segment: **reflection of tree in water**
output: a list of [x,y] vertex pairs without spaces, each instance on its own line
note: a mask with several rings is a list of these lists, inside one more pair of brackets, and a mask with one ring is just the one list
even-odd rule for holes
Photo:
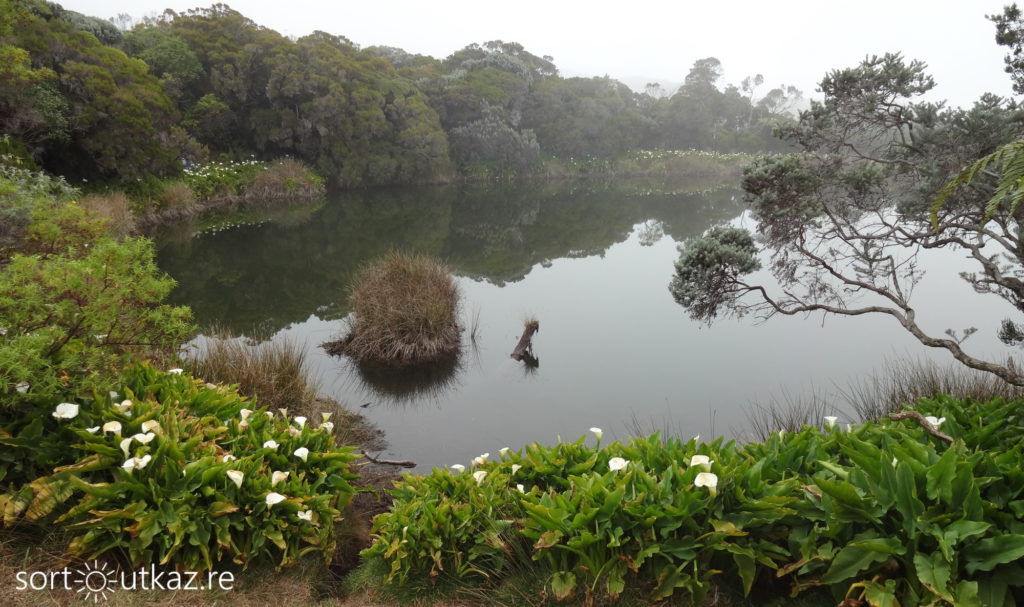
[[544,184],[391,189],[342,193],[309,214],[296,214],[254,225],[242,216],[232,220],[233,228],[202,232],[203,223],[190,227],[193,237],[160,241],[157,263],[180,284],[172,295],[173,303],[190,305],[201,328],[217,325],[234,335],[249,334],[254,326],[271,333],[314,315],[322,319],[344,318],[349,278],[361,264],[394,248],[435,255],[446,260],[459,275],[500,285],[521,280],[539,263],[560,258],[602,255],[610,246],[626,240],[639,222],[656,222],[666,234],[679,241],[697,236],[713,225],[723,223],[738,215],[743,208],[731,189],[687,194],[684,186],[616,181],[588,181]]
[[651,246],[655,244],[663,238],[665,234],[662,222],[654,219],[650,219],[641,224],[637,229],[638,236],[641,246]]
[[461,356],[430,365],[418,366],[397,369],[392,367],[368,364],[357,364],[348,359],[343,363],[353,384],[375,397],[369,404],[410,405],[425,401],[440,401],[445,394],[459,385],[458,378],[463,369]]

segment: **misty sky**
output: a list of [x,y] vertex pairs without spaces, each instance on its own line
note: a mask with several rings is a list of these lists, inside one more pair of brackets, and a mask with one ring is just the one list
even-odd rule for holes
[[[955,105],[968,105],[986,90],[1008,97],[1012,91],[1002,65],[1005,49],[994,44],[994,26],[984,15],[1002,12],[1003,0],[864,0],[852,1],[680,0],[661,2],[636,0],[611,3],[599,1],[525,0],[510,2],[399,0],[373,1],[235,0],[226,3],[260,24],[288,35],[302,36],[316,29],[345,36],[361,46],[385,45],[442,58],[470,43],[498,39],[518,42],[535,55],[552,55],[563,76],[608,75],[635,84],[649,80],[680,83],[696,59],[714,55],[723,62],[726,82],[738,83],[745,76],[762,72],[768,85],[791,84],[811,95],[822,75],[833,68],[853,66],[866,55],[900,50],[906,57],[924,60],[939,85],[931,99],[948,99]],[[65,8],[104,18],[125,12],[140,17],[169,8],[179,11],[212,3],[178,0],[59,0]]]

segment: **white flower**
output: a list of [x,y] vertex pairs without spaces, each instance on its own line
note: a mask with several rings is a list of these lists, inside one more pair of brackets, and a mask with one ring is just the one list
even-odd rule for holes
[[276,492],[272,492],[267,495],[265,499],[267,505],[270,507],[287,499],[286,497]]
[[272,486],[274,486],[278,483],[286,480],[289,476],[289,472],[285,471],[273,471],[271,481]]
[[591,427],[589,430],[596,436],[597,440],[601,440],[603,436],[603,432],[601,428],[595,427]]
[[288,414],[288,409],[286,408],[280,408],[277,410],[281,413],[282,417],[286,418],[287,420]]
[[119,413],[126,414],[132,409],[133,405],[131,401],[127,399],[118,404],[116,402],[113,406]]
[[172,374],[179,375],[183,373],[183,369],[179,368],[175,368],[173,369],[169,369],[166,373]]
[[487,460],[490,454],[489,453],[485,453],[473,459],[473,465],[480,465],[484,464]]
[[136,458],[129,458],[122,464],[122,468],[127,471],[130,471],[134,469],[136,464],[135,462]]
[[136,468],[141,469],[145,468],[151,460],[152,458],[151,454],[147,454],[139,458],[134,458],[136,461]]
[[119,444],[121,449],[124,453],[127,458],[130,452],[130,446],[133,438],[129,438],[125,438],[121,440]]
[[829,428],[833,427],[836,423],[839,417],[833,416],[825,416],[824,419],[825,425]]
[[132,436],[135,440],[144,445],[148,444],[150,442],[155,438],[155,434],[151,432],[145,433],[138,433]]
[[621,457],[614,457],[609,460],[608,465],[610,470],[615,471],[621,470],[625,468],[629,462]]
[[333,422],[326,421],[321,424],[320,428],[325,431],[329,433],[333,433],[334,426]]
[[307,461],[309,451],[306,447],[301,447],[296,449],[293,454],[303,460],[304,462]]
[[516,472],[522,468],[522,466],[518,464],[512,464],[511,469],[511,474],[515,476]]
[[263,443],[263,447],[266,448],[276,449],[279,445],[277,442],[271,439]]
[[100,426],[96,426],[94,427],[86,428],[86,431],[91,434],[95,434],[100,430]]
[[103,433],[112,432],[116,434],[120,435],[122,428],[120,422],[116,421],[111,421],[103,424],[102,429]]
[[297,513],[298,518],[305,521],[312,522],[313,511],[309,510],[305,510]]
[[486,471],[481,470],[473,473],[473,477],[478,484],[480,484],[488,474]]
[[149,420],[141,424],[141,429],[146,432],[151,432],[160,428],[159,422],[155,420]]
[[111,401],[113,401],[119,398],[119,393],[115,391],[110,391],[109,394]]
[[244,478],[244,473],[239,470],[229,470],[225,473],[231,481],[235,484],[237,488],[241,488],[242,483]]
[[695,443],[699,443],[700,439],[700,435],[698,434],[699,435],[695,435],[692,439]]
[[15,387],[18,393],[23,394],[27,393],[31,385],[25,382],[20,382]]
[[892,466],[895,467],[896,467],[898,463],[898,459],[894,456],[892,460]]
[[717,493],[718,476],[709,472],[700,472],[696,477],[694,483],[695,487],[706,487],[709,489],[709,493],[714,497]]
[[241,420],[239,423],[239,428],[244,429],[248,428],[250,423],[246,420]]
[[244,408],[239,411],[239,415],[242,421],[244,421],[248,419],[248,418],[253,412],[252,410],[245,408]]
[[509,447],[504,447],[499,450],[500,456],[504,457],[506,455],[509,453],[510,449]]
[[523,484],[517,484],[516,487],[521,493],[525,493],[525,489]]
[[925,420],[932,426],[937,430],[942,424],[945,421],[946,417],[938,418],[931,416],[925,416]]
[[236,460],[237,458],[231,454],[225,454],[222,458],[222,462],[225,463]]
[[714,460],[711,460],[708,456],[704,455],[697,454],[692,456],[690,462],[690,467],[697,466],[701,466],[708,473]]
[[293,427],[289,427],[289,433],[291,437],[296,437],[300,435],[301,433],[302,432],[298,429]]
[[265,414],[268,418],[272,419],[273,417],[273,413],[269,411],[266,411]]
[[321,412],[322,420],[322,422],[329,422],[332,412]]
[[79,405],[72,403],[60,403],[55,409],[51,416],[57,419],[73,419],[79,414]]
[[465,470],[465,466],[460,464],[454,464],[456,465],[451,465],[450,468],[454,470],[458,473],[460,473],[464,471]]
[[785,437],[785,433],[786,433],[785,429],[781,429],[778,431],[778,435],[780,439],[783,439]]
[[847,423],[846,426],[846,432],[850,433],[851,431],[852,433],[852,425],[851,423]]
[[218,387],[214,384],[209,382],[205,384],[205,387],[210,390],[214,390]]
[[304,428],[307,418],[303,416],[295,416],[294,421],[299,427],[300,428]]

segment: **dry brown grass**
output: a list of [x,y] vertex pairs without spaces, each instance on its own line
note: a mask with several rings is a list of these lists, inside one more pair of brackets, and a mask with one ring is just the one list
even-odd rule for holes
[[175,181],[166,184],[157,199],[158,208],[160,213],[182,217],[192,215],[198,211],[199,207],[194,194],[190,187],[185,183],[181,181]]
[[82,198],[80,202],[81,206],[90,212],[107,220],[106,226],[109,233],[116,237],[122,237],[134,233],[136,226],[136,219],[133,210],[133,203],[124,192],[115,191],[102,194],[90,194]]
[[362,363],[402,366],[429,364],[458,357],[462,333],[458,321],[459,290],[446,265],[437,260],[420,254],[392,252],[363,267],[355,276],[349,303],[355,315],[346,338],[324,345],[331,354],[345,354]]

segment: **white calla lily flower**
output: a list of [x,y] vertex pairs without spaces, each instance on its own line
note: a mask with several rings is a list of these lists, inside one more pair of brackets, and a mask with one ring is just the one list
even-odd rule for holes
[[324,430],[329,433],[333,433],[334,426],[333,422],[326,421],[321,424],[320,429]]
[[458,473],[465,471],[465,466],[460,464],[454,464],[456,465],[451,465],[450,468],[454,470]]
[[321,412],[322,422],[329,422],[332,415],[332,412]]
[[696,477],[694,483],[695,487],[707,487],[711,496],[717,495],[718,476],[709,472],[700,472]]
[[100,430],[100,426],[96,426],[94,427],[86,428],[86,431],[91,434],[95,434]]
[[312,522],[313,510],[305,510],[297,513],[298,519],[304,520],[308,522]]
[[487,460],[490,454],[488,453],[484,453],[479,456],[473,459],[473,465],[480,465],[484,464]]
[[525,493],[525,489],[523,484],[517,484],[516,487],[521,493]]
[[504,457],[506,455],[510,452],[510,448],[508,447],[504,447],[499,450],[499,452],[500,456]]
[[222,462],[225,463],[236,460],[237,458],[231,454],[225,454],[222,458]]
[[275,441],[271,439],[264,442],[263,445],[264,448],[269,448],[274,449],[278,448],[279,444]]
[[183,369],[179,368],[168,369],[167,373],[172,374],[179,375],[183,373]]
[[298,429],[294,427],[290,427],[288,428],[289,434],[290,436],[294,438],[300,436],[302,432]]
[[122,430],[121,422],[116,421],[111,421],[103,424],[102,429],[103,433],[111,432],[120,435]]
[[30,389],[31,385],[25,382],[19,382],[15,387],[16,391],[20,394],[25,394]]
[[133,439],[129,437],[120,441],[119,445],[125,456],[129,456],[130,452],[130,446]]
[[691,457],[690,462],[690,467],[697,466],[701,466],[706,472],[710,472],[711,465],[714,460],[712,460],[706,455],[696,454]]
[[239,415],[242,421],[246,420],[250,417],[253,412],[252,410],[245,408],[244,408],[239,411]]
[[280,482],[284,481],[289,477],[289,472],[285,471],[273,471],[271,478],[271,483],[273,487]]
[[297,416],[294,418],[294,422],[298,425],[299,428],[304,428],[305,424],[306,424],[307,418],[303,416]]
[[598,441],[600,441],[601,440],[603,436],[603,432],[601,428],[596,427],[592,427],[588,430],[595,435]]
[[834,427],[839,417],[833,416],[824,416],[824,422],[826,427],[830,428]]
[[939,418],[932,416],[925,416],[924,419],[937,430],[942,424],[945,420],[945,417]]
[[59,403],[51,415],[57,419],[74,419],[79,413],[79,405],[72,403]]
[[473,473],[473,477],[477,484],[480,484],[488,474],[486,471],[481,470]]
[[115,410],[122,414],[128,414],[131,410],[133,408],[133,404],[131,400],[126,399],[120,403],[115,403],[113,406]]
[[287,499],[285,496],[275,492],[272,492],[267,495],[265,499],[267,505],[270,507],[283,501]]
[[614,471],[618,471],[626,468],[629,462],[623,458],[619,457],[614,457],[609,460],[608,465],[610,470]]
[[293,452],[293,454],[301,459],[306,462],[309,454],[309,450],[305,447],[300,447]]
[[241,488],[243,482],[244,476],[244,472],[239,470],[229,470],[225,473],[231,481],[235,484],[237,488]]
[[512,464],[511,469],[511,474],[514,475],[522,468],[522,466],[518,464]]
[[109,396],[111,400],[112,401],[113,401],[119,398],[119,393],[115,391],[109,391]]
[[140,458],[136,458],[136,468],[141,469],[145,468],[152,459],[152,457],[149,453]]
[[158,421],[154,420],[149,420],[142,423],[141,428],[144,432],[151,432],[160,429],[160,425]]

